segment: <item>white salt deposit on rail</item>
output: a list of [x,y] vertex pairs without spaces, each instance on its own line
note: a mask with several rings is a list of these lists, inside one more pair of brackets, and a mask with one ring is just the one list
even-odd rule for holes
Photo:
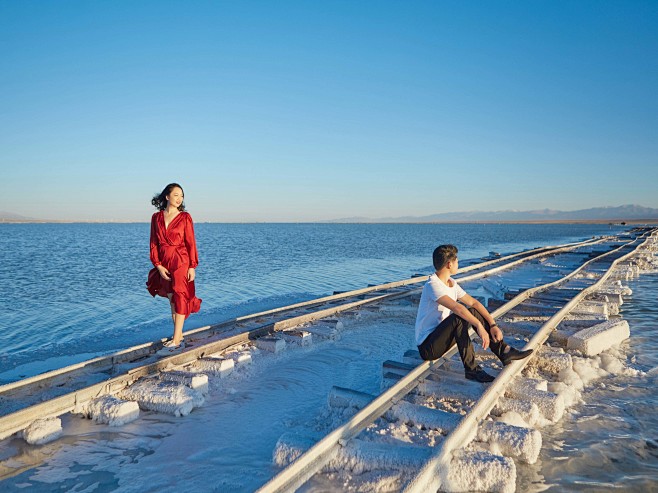
[[139,417],[139,406],[137,402],[118,399],[117,397],[107,395],[91,401],[80,408],[76,408],[73,412],[85,415],[98,423],[105,424],[112,426],[121,426],[135,420]]
[[151,378],[144,378],[119,393],[119,397],[126,400],[136,401],[142,409],[159,412],[176,416],[186,416],[196,407],[200,406],[205,402],[202,393],[187,386],[176,382],[166,381],[162,381]]
[[47,443],[60,437],[63,431],[61,421],[59,418],[42,418],[35,421],[22,432],[23,437],[28,444],[35,445],[39,445]]

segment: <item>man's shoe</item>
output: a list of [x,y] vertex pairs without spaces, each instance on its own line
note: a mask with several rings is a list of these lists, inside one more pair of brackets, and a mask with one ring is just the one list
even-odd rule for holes
[[534,351],[531,349],[520,351],[510,346],[509,352],[503,354],[500,359],[505,367],[513,361],[523,359],[527,357]]
[[495,378],[495,377],[485,372],[479,364],[474,370],[465,370],[465,375],[466,379],[472,380],[483,383],[492,382]]

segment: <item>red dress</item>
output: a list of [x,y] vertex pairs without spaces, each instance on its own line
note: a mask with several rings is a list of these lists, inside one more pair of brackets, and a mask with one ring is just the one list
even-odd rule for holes
[[171,281],[166,281],[155,267],[149,272],[146,286],[152,296],[168,297],[168,294],[173,293],[172,299],[176,313],[185,315],[186,319],[191,313],[198,312],[202,300],[196,297],[194,281],[187,282],[187,273],[189,268],[196,268],[198,264],[198,255],[194,235],[193,222],[189,212],[180,212],[165,228],[164,212],[160,211],[153,214],[151,223],[150,244],[150,258],[154,266],[163,265],[170,273]]

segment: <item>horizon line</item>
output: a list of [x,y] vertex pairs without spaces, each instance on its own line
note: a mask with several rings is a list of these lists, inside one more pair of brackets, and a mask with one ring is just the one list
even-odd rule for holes
[[[375,220],[369,221],[314,220],[306,221],[193,221],[197,224],[325,224],[329,225],[336,224],[607,224],[613,225],[636,224],[658,224],[658,218],[636,218],[630,219],[610,218],[602,219],[550,219],[542,220],[538,219],[526,220],[455,220],[433,221],[379,221]],[[0,219],[0,224],[149,224],[149,221],[105,220],[56,220],[34,219]]]

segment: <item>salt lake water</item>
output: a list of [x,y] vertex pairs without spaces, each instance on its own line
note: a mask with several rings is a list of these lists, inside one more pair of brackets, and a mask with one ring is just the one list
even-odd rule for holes
[[[200,261],[197,277],[197,295],[203,299],[202,311],[188,319],[186,330],[268,308],[345,290],[408,277],[414,272],[430,273],[431,251],[437,244],[449,242],[459,245],[461,260],[486,256],[490,250],[506,253],[548,244],[559,244],[621,231],[622,227],[603,225],[506,225],[484,224],[455,225],[297,224],[196,224]],[[171,324],[165,299],[152,299],[143,285],[151,265],[148,259],[149,224],[0,224],[0,300],[4,314],[0,327],[0,382],[51,367],[170,335]],[[654,342],[658,337],[658,273],[649,273],[630,283],[634,293],[621,308],[631,327],[631,339],[620,345],[619,356],[636,373],[615,375],[596,382],[583,393],[584,402],[571,410],[557,425],[542,430],[545,443],[538,464],[519,467],[519,491],[658,491],[658,419],[654,411],[658,406],[658,356]],[[0,483],[0,489],[19,490],[27,484],[39,491],[52,491],[53,481],[66,467],[57,466],[58,461],[67,462],[67,455],[54,456],[47,467],[27,472]],[[97,472],[85,481],[98,485],[94,492],[119,490],[117,479],[103,479]],[[81,478],[67,477],[67,488],[85,483]],[[162,426],[168,418],[156,417],[153,426]],[[187,421],[195,433],[202,434],[192,419]],[[99,454],[99,444],[95,441],[89,450]],[[243,467],[249,456],[243,456],[235,467]],[[116,437],[106,447],[119,447]],[[136,463],[136,475],[145,471]],[[210,407],[199,412],[215,412]]]
[[[461,260],[485,256],[492,250],[504,253],[550,244],[559,244],[620,231],[622,226],[558,224],[544,225],[466,224],[233,224],[202,223],[195,225],[200,261],[197,271],[197,294],[203,301],[201,312],[191,316],[185,326],[187,330],[268,308],[305,300],[343,290],[405,278],[416,272],[430,273],[432,248],[442,243],[458,244]],[[166,300],[151,297],[145,289],[146,276],[151,266],[148,256],[149,223],[131,224],[0,224],[0,336],[0,382],[58,367],[67,362],[170,336],[171,323]]]

